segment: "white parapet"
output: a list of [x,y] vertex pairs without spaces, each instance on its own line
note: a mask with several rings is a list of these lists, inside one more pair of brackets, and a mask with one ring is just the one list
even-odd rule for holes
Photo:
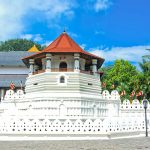
[[112,100],[120,100],[120,96],[117,90],[113,90],[111,93],[111,95],[108,90],[104,90],[102,93],[102,95],[103,99]]
[[[121,115],[121,116],[126,117],[131,117],[129,116],[136,117],[144,117],[144,112],[143,101],[139,102],[139,101],[138,99],[134,99],[132,102],[132,103],[127,99],[125,99],[121,105],[120,107]],[[150,121],[150,106],[148,101],[147,116]]]
[[[110,93],[106,90],[102,92],[102,96],[100,101],[90,101],[91,97],[86,97],[80,102],[80,97],[76,97],[76,100],[71,98],[67,99],[66,96],[64,99],[54,98],[48,100],[30,101],[26,100],[26,96],[22,90],[19,90],[15,92],[12,90],[8,90],[3,100],[0,105],[0,133],[8,134],[12,133],[29,134],[98,134],[118,132],[141,131],[145,130],[145,126],[144,113],[143,105],[137,99],[133,100],[131,105],[130,100],[125,100],[120,106],[120,97],[117,91],[115,90]],[[148,104],[148,125],[150,128],[150,107]],[[39,109],[43,107],[45,109]]]
[[[107,118],[102,121],[101,119],[95,119],[97,120],[89,119],[84,120],[78,119],[74,120],[66,119],[64,120],[60,119],[40,118],[33,118],[29,117],[23,118],[8,117],[7,119],[3,118],[1,118],[0,123],[0,133],[7,134],[57,134],[100,134],[124,132],[143,131],[145,130],[145,123],[143,118]],[[150,128],[150,124],[148,124],[149,126]]]
[[10,101],[19,100],[17,99],[21,100],[24,99],[25,95],[23,90],[19,89],[21,90],[17,90],[17,92],[15,92],[12,90],[7,90],[5,95],[3,99],[1,100],[4,101]]

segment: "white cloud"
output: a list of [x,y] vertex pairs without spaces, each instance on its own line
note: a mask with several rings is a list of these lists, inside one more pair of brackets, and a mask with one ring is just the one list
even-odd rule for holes
[[34,41],[39,42],[43,40],[42,36],[40,34],[36,34],[34,38],[33,39]]
[[0,0],[0,41],[5,40],[9,38],[19,37],[25,29],[26,27],[26,25],[24,21],[26,17],[32,15],[35,21],[36,20],[46,20],[50,26],[55,25],[55,23],[59,22],[60,18],[63,16],[67,16],[69,19],[73,17],[74,13],[72,9],[73,8],[75,7],[73,1],[65,0],[30,0],[30,2],[28,2],[24,0]]
[[96,0],[95,5],[94,3],[94,8],[96,12],[97,12],[108,9],[112,3],[111,4],[110,0]]
[[150,44],[149,46],[140,46],[124,47],[114,47],[111,49],[106,49],[102,50],[99,48],[94,48],[90,49],[90,52],[101,57],[105,58],[105,61],[108,62],[112,62],[116,60],[117,59],[123,59],[127,60],[131,62],[137,63],[142,61],[142,57],[143,55],[147,55],[149,52],[145,49],[150,48]]
[[14,1],[8,0],[2,1],[4,0],[0,0],[0,40],[3,40],[14,35],[18,35],[23,29],[23,26],[21,25],[21,21],[23,14],[24,16],[24,11],[22,11],[20,7],[20,3],[18,0],[18,4],[15,0]]
[[63,15],[67,15],[68,18],[68,14],[69,14],[73,15],[73,11],[72,8],[76,7],[74,6],[74,2],[73,1],[65,0],[41,0],[43,1],[39,0],[31,0],[30,3],[31,8],[35,10],[36,11],[40,12],[41,11],[44,15],[45,16],[46,16],[48,20],[50,19],[57,20]]
[[49,46],[53,41],[46,41],[41,45],[45,46]]
[[21,38],[35,41],[36,42],[42,42],[43,38],[42,38],[41,34],[24,34],[19,37]]
[[20,38],[25,39],[31,40],[33,37],[33,35],[31,34],[24,34],[20,36]]

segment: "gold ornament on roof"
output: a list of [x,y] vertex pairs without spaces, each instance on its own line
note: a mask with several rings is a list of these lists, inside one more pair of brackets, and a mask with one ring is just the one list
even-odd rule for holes
[[39,52],[39,49],[35,46],[37,45],[33,45],[28,51],[29,52]]

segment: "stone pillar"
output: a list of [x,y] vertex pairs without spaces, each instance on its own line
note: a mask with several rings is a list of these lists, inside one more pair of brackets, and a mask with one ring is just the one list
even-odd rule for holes
[[81,70],[85,70],[85,64],[86,60],[82,58],[80,59],[81,69]]
[[79,63],[80,54],[76,53],[74,55],[74,71],[78,72],[80,68],[80,61]]
[[1,97],[0,96],[1,101],[0,99],[1,102],[4,98],[5,90],[3,89],[1,89],[0,93]]
[[42,70],[45,70],[46,68],[46,61],[44,57],[42,60]]
[[29,59],[29,63],[30,65],[29,70],[29,74],[32,75],[34,71],[34,59]]
[[47,72],[51,72],[51,55],[52,54],[48,53],[46,55],[46,70]]
[[92,59],[92,72],[95,74],[97,71],[97,59]]

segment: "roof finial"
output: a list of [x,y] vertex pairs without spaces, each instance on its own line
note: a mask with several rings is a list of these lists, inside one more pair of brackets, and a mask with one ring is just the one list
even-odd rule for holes
[[63,33],[66,33],[66,27],[64,27],[64,29]]

